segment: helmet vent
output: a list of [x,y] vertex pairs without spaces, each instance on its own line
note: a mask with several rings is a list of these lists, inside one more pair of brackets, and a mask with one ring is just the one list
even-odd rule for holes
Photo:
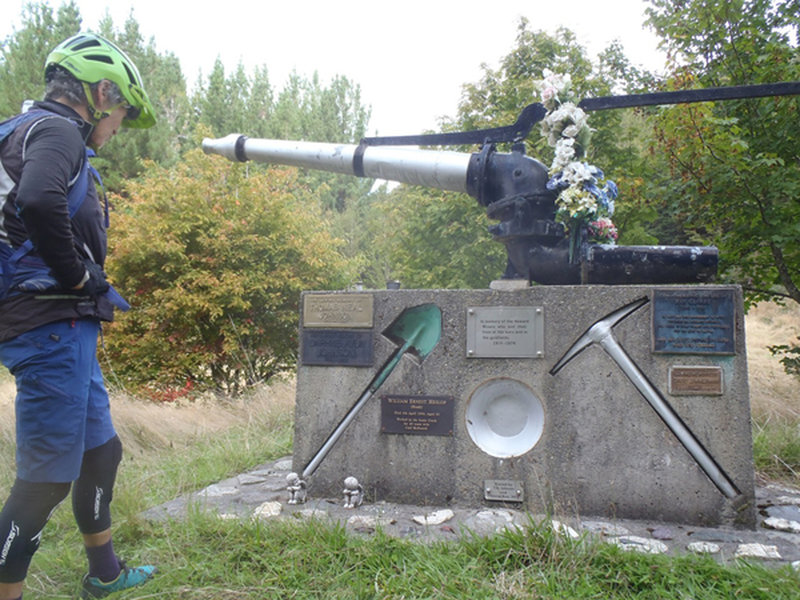
[[101,44],[96,40],[92,39],[80,38],[84,40],[72,46],[71,49],[73,51],[80,51],[89,48],[99,47]]
[[95,54],[93,55],[86,55],[85,59],[89,60],[106,63],[107,64],[113,64],[113,60],[110,56],[100,55]]
[[138,85],[137,81],[134,75],[131,71],[127,64],[123,61],[123,67],[124,67],[129,79],[130,83],[134,85]]

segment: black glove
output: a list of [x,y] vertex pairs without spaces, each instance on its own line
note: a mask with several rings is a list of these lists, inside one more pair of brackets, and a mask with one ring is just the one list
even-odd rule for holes
[[89,275],[88,279],[84,284],[82,288],[78,290],[80,294],[94,297],[101,295],[109,289],[109,283],[107,282],[106,275],[100,265],[87,260],[83,262]]

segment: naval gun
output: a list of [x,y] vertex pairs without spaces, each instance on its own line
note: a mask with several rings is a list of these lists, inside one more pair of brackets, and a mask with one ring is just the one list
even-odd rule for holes
[[[243,162],[250,160],[391,181],[468,194],[485,207],[489,219],[499,222],[488,228],[494,239],[505,245],[508,261],[503,278],[519,278],[545,285],[596,284],[646,284],[701,283],[713,281],[717,271],[718,249],[712,246],[629,246],[588,242],[584,231],[577,252],[562,224],[556,221],[556,192],[548,190],[549,173],[544,164],[525,154],[524,139],[547,112],[541,103],[533,103],[524,108],[513,125],[471,131],[403,136],[363,138],[359,145],[249,138],[241,133],[217,139],[204,138],[202,145],[204,152]],[[577,104],[585,112],[621,108],[800,94],[800,82],[781,83],[588,98]],[[447,146],[479,144],[481,149],[476,153],[423,149],[415,146]],[[511,152],[497,152],[498,143],[511,143]]]

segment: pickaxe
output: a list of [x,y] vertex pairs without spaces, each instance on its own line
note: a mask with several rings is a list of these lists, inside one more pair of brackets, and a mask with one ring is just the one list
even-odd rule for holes
[[612,358],[686,449],[709,478],[726,497],[733,498],[739,496],[740,492],[729,477],[691,431],[664,397],[650,382],[613,336],[612,330],[615,325],[648,302],[648,298],[642,298],[614,311],[591,326],[569,349],[550,371],[551,376],[559,372],[569,361],[586,348],[595,343],[599,344]]
[[424,304],[405,309],[400,315],[382,334],[399,345],[396,351],[390,356],[359,398],[340,422],[304,469],[301,475],[304,479],[312,474],[354,418],[394,369],[404,354],[410,351],[417,355],[420,359],[424,359],[439,342],[441,335],[441,310],[434,304]]

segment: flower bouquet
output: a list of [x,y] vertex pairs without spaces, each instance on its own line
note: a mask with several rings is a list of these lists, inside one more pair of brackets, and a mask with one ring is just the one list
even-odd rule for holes
[[614,201],[619,191],[613,181],[606,180],[602,170],[581,160],[588,147],[592,131],[589,127],[586,113],[575,104],[571,88],[571,77],[567,74],[557,74],[545,69],[543,73],[544,78],[534,83],[541,95],[541,101],[548,112],[542,122],[542,134],[555,150],[555,156],[550,169],[551,177],[547,185],[548,189],[558,193],[556,201],[556,219],[566,225],[570,239],[570,262],[574,261],[583,240],[596,243],[614,244],[617,238],[617,230],[610,218],[614,211]]

